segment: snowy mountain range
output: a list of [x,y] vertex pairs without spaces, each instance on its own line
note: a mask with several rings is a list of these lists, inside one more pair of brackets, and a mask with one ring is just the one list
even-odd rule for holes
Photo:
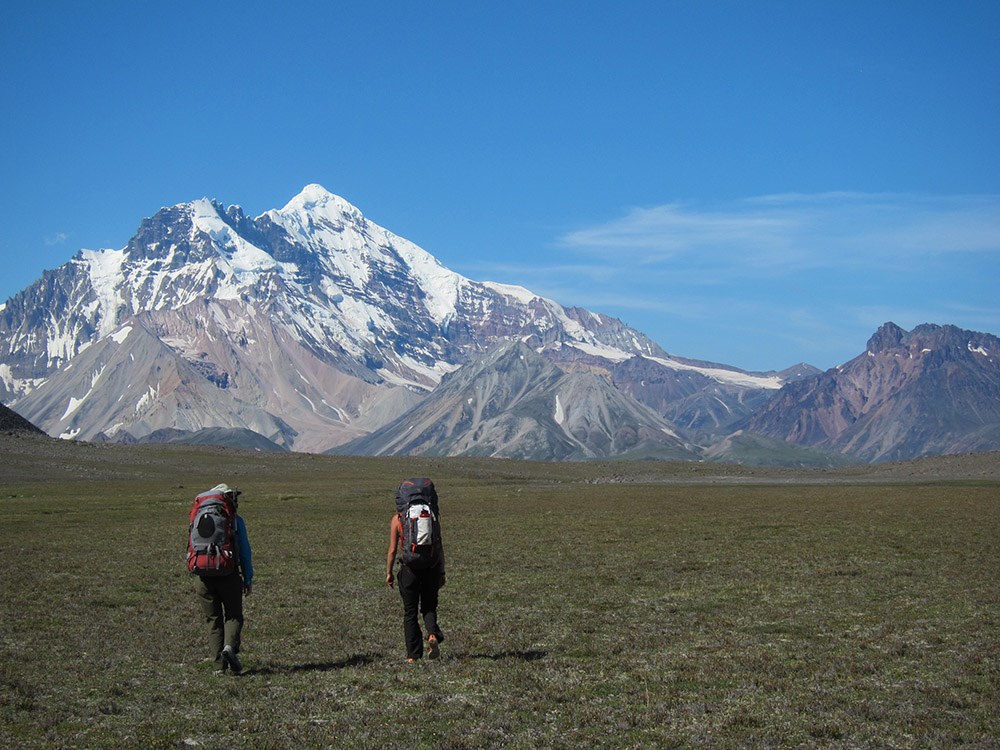
[[521,287],[470,280],[448,269],[423,249],[366,219],[354,205],[312,184],[281,208],[250,218],[239,208],[204,199],[165,208],[143,221],[127,246],[119,250],[84,250],[0,306],[0,400],[51,435],[82,440],[224,442],[260,449],[503,456],[547,459],[603,457],[714,457],[738,460],[739,435],[752,428],[777,444],[797,460],[795,443],[850,453],[849,444],[804,440],[758,416],[780,402],[800,411],[809,405],[788,400],[786,389],[813,381],[821,373],[805,364],[781,372],[755,373],[671,355],[641,333],[608,316],[548,300]]
[[445,268],[426,251],[367,220],[356,207],[316,185],[309,185],[283,208],[249,219],[238,206],[225,207],[207,199],[165,208],[142,222],[129,244],[121,250],[84,251],[5,303],[0,311],[0,398],[51,435],[88,440],[138,440],[164,429],[194,432],[207,429],[251,430],[284,448],[320,452],[368,434],[421,401],[446,375],[507,341],[522,341],[570,369],[607,372],[638,355],[660,370],[696,374],[738,390],[771,391],[784,382],[777,374],[755,375],[724,367],[707,367],[672,357],[642,334],[607,316],[558,304],[519,287],[470,280]]

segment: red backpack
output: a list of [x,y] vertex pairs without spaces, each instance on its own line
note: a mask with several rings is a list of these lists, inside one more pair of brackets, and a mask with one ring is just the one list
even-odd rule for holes
[[221,485],[196,496],[189,515],[187,566],[191,573],[203,576],[222,576],[237,572],[239,564],[239,557],[235,526],[236,520],[235,494],[226,487]]

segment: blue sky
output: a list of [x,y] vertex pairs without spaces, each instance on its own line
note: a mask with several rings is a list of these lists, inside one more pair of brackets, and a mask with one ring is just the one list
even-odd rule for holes
[[164,206],[208,196],[256,215],[283,205],[309,183],[319,183],[355,204],[372,220],[421,246],[469,278],[519,284],[558,301],[611,314],[646,333],[671,353],[763,371],[805,361],[826,369],[858,355],[877,326],[889,319],[908,329],[927,321],[1000,334],[1000,5],[997,1],[737,1],[425,3],[61,2],[42,0],[6,8],[0,34],[0,298],[6,299],[85,248],[122,248],[143,219]]

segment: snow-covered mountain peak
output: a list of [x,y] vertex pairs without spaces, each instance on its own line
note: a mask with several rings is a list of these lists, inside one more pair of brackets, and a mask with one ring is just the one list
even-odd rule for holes
[[192,234],[200,232],[210,237],[219,255],[222,270],[241,276],[251,273],[256,273],[276,267],[278,264],[269,253],[253,244],[237,232],[223,217],[224,209],[214,202],[207,199],[202,199],[189,204],[190,215],[193,229]]
[[321,185],[313,183],[307,186],[281,209],[279,213],[290,214],[305,212],[335,220],[344,216],[357,220],[363,219],[362,212],[355,206],[343,198],[330,192]]
[[219,205],[205,197],[185,205],[193,226],[192,239],[195,232],[200,231],[206,234],[219,245],[225,245],[234,234],[229,224],[223,219],[223,212]]
[[221,218],[219,207],[216,202],[206,197],[203,197],[186,204],[193,219],[196,218]]
[[467,280],[445,267],[433,256],[413,243],[366,219],[360,210],[344,199],[331,193],[317,183],[307,186],[281,209],[268,211],[260,217],[284,229],[292,240],[324,260],[339,284],[360,291],[371,286],[373,275],[384,274],[398,279],[410,277],[421,290],[422,303],[433,320],[439,324],[454,315],[460,288]]
[[327,191],[319,185],[309,185],[280,210],[270,210],[261,215],[257,220],[266,220],[283,228],[295,242],[300,243],[315,252],[350,251],[364,245],[372,227],[360,210],[342,198]]
[[[473,281],[453,271],[426,250],[366,218],[355,206],[317,184],[310,184],[284,206],[251,219],[240,207],[205,198],[165,207],[143,220],[134,236],[122,250],[85,251],[0,308],[0,398],[17,399],[50,433],[88,438],[126,433],[137,439],[161,427],[192,430],[208,427],[252,429],[280,444],[310,451],[362,436],[392,420],[458,368],[476,363],[500,341],[517,342],[574,374],[595,373],[616,384],[635,373],[657,398],[679,391],[665,350],[620,321],[579,307],[566,308],[517,285]],[[772,383],[727,373],[713,381],[714,416],[745,392],[771,390]],[[590,396],[563,393],[560,405],[545,402],[540,411],[561,413],[569,425]],[[522,358],[494,368],[520,373]],[[703,381],[684,369],[684,384]],[[510,435],[520,436],[523,425],[509,423]]]

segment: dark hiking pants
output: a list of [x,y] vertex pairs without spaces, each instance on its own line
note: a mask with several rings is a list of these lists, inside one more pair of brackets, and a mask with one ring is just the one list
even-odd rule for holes
[[224,645],[229,645],[236,653],[240,651],[242,629],[244,620],[243,613],[243,584],[241,576],[236,572],[230,575],[218,577],[196,577],[195,591],[200,603],[204,617],[204,621],[209,627],[209,650],[214,659],[216,671],[224,668],[222,653]]
[[408,658],[418,659],[423,656],[423,636],[417,615],[422,615],[425,628],[429,634],[433,634],[441,641],[444,637],[437,623],[438,592],[440,585],[440,568],[436,566],[430,569],[415,571],[405,565],[401,565],[397,576],[398,588],[404,604],[404,636]]

